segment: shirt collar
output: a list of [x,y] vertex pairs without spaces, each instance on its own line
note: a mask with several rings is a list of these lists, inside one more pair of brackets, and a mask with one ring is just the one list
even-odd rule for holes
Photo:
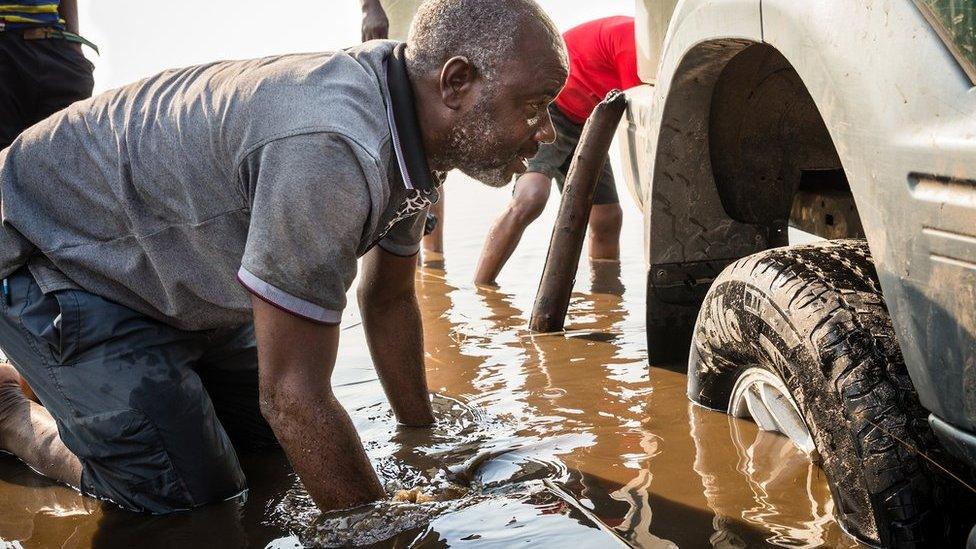
[[394,48],[386,62],[386,77],[390,100],[387,104],[387,112],[395,154],[405,187],[422,191],[430,191],[436,188],[440,181],[432,173],[428,164],[416,113],[413,93],[407,72],[404,52],[405,44],[401,43]]

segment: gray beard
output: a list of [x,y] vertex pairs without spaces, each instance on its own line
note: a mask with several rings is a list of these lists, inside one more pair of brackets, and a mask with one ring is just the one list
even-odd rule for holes
[[496,188],[503,187],[511,181],[512,177],[505,177],[505,168],[515,159],[515,155],[506,160],[493,156],[487,156],[498,149],[488,102],[490,95],[486,93],[483,98],[475,107],[471,118],[455,128],[448,141],[448,152],[443,160],[445,165],[453,166],[469,176],[488,186]]
[[513,177],[506,178],[504,172],[504,168],[483,169],[467,168],[462,168],[461,171],[470,177],[490,187],[496,188],[500,188],[508,185]]

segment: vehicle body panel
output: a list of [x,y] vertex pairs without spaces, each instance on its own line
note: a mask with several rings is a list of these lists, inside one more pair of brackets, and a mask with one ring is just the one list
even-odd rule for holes
[[[964,431],[976,433],[976,88],[912,0],[796,2],[792,0],[678,0],[659,49],[654,34],[664,25],[653,18],[654,0],[638,0],[638,41],[641,45],[642,79],[655,84],[628,92],[632,102],[620,132],[628,187],[644,210],[648,293],[649,354],[654,353],[651,331],[692,321],[712,276],[737,258],[785,243],[782,227],[737,222],[729,216],[718,198],[709,153],[710,98],[724,66],[745,48],[758,43],[771,46],[790,63],[818,109],[846,174],[874,259],[903,354],[923,404],[941,420]],[[644,76],[657,51],[661,51],[656,76]],[[662,342],[676,334],[672,326],[659,337]]]
[[645,32],[637,32],[636,41],[638,57],[638,73],[642,81],[648,84],[653,84],[656,80],[659,65],[663,51],[664,40],[678,0],[640,0],[636,2],[635,19],[635,28],[645,29]]
[[816,102],[840,156],[859,211],[905,360],[924,406],[946,422],[968,430],[976,430],[976,92],[970,80],[916,6],[908,0],[798,3],[787,0],[763,0],[764,40],[783,54],[794,66]]

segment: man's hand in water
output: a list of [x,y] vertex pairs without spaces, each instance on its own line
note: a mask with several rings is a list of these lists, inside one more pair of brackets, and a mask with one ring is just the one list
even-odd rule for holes
[[388,18],[379,0],[361,0],[362,14],[362,42],[375,39],[386,39],[388,36],[389,23]]
[[257,297],[252,297],[255,335],[257,340],[261,410],[285,451],[291,464],[315,503],[324,511],[351,507],[384,498],[384,491],[366,455],[352,422],[333,394],[331,386],[331,376],[335,362],[340,327],[312,322],[283,311]]
[[416,256],[403,257],[392,254],[377,246],[363,258],[363,271],[360,279],[358,298],[371,355],[386,395],[400,423],[409,426],[426,426],[433,422],[424,363],[422,322],[414,286],[414,280],[417,261]]

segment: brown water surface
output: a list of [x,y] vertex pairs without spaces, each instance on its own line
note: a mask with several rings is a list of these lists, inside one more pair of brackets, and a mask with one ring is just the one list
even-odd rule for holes
[[417,487],[435,500],[425,503],[388,503],[320,517],[280,454],[241,455],[251,490],[246,504],[232,502],[164,517],[137,516],[85,499],[70,490],[43,480],[10,456],[0,457],[0,539],[26,547],[143,547],[166,546],[219,547],[294,547],[304,543],[373,543],[379,546],[447,546],[656,547],[855,546],[831,516],[833,504],[822,472],[781,436],[758,432],[754,424],[695,407],[686,400],[684,364],[647,365],[644,332],[644,294],[640,218],[626,196],[622,264],[582,262],[564,334],[534,335],[525,330],[555,213],[556,199],[530,230],[494,289],[475,288],[470,282],[485,230],[508,197],[507,190],[486,190],[459,176],[449,181],[445,264],[426,267],[418,273],[417,283],[425,325],[427,369],[439,421],[431,430],[401,429],[395,425],[370,362],[355,306],[346,313],[334,386],[354,420],[373,462],[389,492]]

